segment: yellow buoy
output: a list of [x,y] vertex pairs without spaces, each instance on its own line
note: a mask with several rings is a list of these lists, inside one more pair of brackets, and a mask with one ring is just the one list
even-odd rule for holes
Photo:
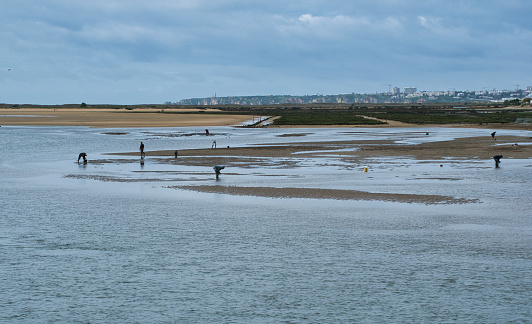
[[368,171],[368,167],[366,165],[364,168],[364,172],[367,172]]

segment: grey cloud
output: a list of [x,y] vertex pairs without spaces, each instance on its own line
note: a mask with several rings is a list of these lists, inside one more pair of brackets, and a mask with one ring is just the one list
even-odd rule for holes
[[[11,94],[0,101],[24,101],[36,92],[35,100],[67,101],[77,96],[121,103],[131,100],[148,101],[164,101],[212,94],[215,90],[234,95],[255,94],[376,91],[389,82],[405,82],[422,88],[424,84],[444,88],[457,88],[457,79],[473,88],[490,76],[499,87],[510,78],[530,80],[523,71],[531,68],[527,54],[531,52],[532,29],[528,13],[532,7],[527,0],[494,1],[376,0],[351,0],[271,1],[258,3],[240,0],[157,1],[77,0],[52,0],[41,3],[29,0],[8,0],[0,5],[0,59],[10,66],[19,67],[2,84]],[[76,85],[85,89],[70,89],[71,96],[62,95],[52,87],[57,86],[67,89]],[[24,93],[14,87],[22,85],[31,90]]]

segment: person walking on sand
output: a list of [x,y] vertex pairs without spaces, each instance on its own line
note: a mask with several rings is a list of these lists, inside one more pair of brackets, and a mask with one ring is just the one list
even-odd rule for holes
[[83,163],[86,164],[87,162],[87,154],[83,152],[79,154],[78,157],[78,161],[77,159],[78,165],[80,160],[82,157],[83,159]]
[[144,145],[142,141],[140,145],[140,151],[141,157],[142,159],[145,155],[144,150]]
[[491,133],[491,137],[495,140],[495,136],[496,132],[495,131]]
[[498,168],[499,168],[500,159],[503,158],[503,155],[496,155],[494,156],[493,157],[494,161],[495,159],[495,167]]

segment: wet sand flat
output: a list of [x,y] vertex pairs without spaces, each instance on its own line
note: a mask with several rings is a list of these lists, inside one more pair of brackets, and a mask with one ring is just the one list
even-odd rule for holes
[[[274,140],[253,146],[179,150],[177,160],[174,156],[174,150],[146,151],[148,159],[162,165],[174,165],[188,167],[209,167],[219,164],[228,167],[225,171],[239,169],[248,171],[242,172],[236,176],[247,176],[251,173],[277,169],[289,170],[298,168],[300,159],[330,159],[327,163],[335,163],[338,168],[347,170],[353,166],[371,163],[376,167],[380,162],[374,162],[379,159],[390,161],[400,158],[407,158],[430,163],[442,164],[458,160],[469,160],[488,161],[496,154],[504,155],[503,166],[506,159],[532,159],[532,138],[528,136],[497,136],[495,140],[489,136],[457,138],[452,140],[430,140],[430,133],[425,138],[429,141],[419,144],[400,143],[400,135],[397,140],[356,140],[317,142],[304,140],[310,133],[306,131],[276,135],[283,138],[293,138],[288,143],[278,144]],[[0,109],[0,124],[11,125],[30,125],[112,127],[147,127],[220,126],[235,125],[249,120],[249,116],[240,115],[164,114],[152,109],[130,111],[126,110],[84,109]],[[173,187],[200,192],[283,198],[301,198],[359,200],[374,200],[429,204],[442,203],[470,203],[476,200],[445,195],[424,195],[405,192],[387,193],[324,188],[322,183],[315,183],[313,188],[304,188],[288,181],[281,186],[220,185],[214,186],[204,185],[201,181],[194,185],[182,184]],[[138,152],[110,153],[110,155],[129,156],[128,160],[113,158],[89,161],[93,164],[117,164],[130,163],[136,159]],[[111,176],[107,177],[87,175],[87,179],[128,182],[141,181],[137,178],[125,179]],[[155,172],[149,181],[153,181],[164,176]],[[515,125],[505,125],[509,128],[520,128]],[[423,138],[424,132],[419,132],[419,138]],[[320,168],[317,164],[312,167]]]
[[[178,156],[182,159],[191,158],[200,156],[204,158],[205,165],[210,165],[209,157],[216,159],[223,157],[251,157],[255,158],[268,157],[288,158],[293,157],[324,156],[331,155],[360,160],[377,157],[393,157],[406,156],[421,160],[450,158],[485,159],[497,154],[503,154],[505,158],[527,159],[532,157],[532,137],[501,136],[494,140],[490,136],[479,137],[460,138],[449,141],[440,141],[418,144],[397,144],[392,141],[369,140],[357,141],[323,142],[316,143],[310,142],[303,142],[279,145],[267,144],[251,147],[233,147],[225,148],[180,150]],[[166,157],[174,156],[174,150],[146,152],[149,156]],[[129,152],[127,153],[114,153],[118,155],[136,156],[139,152]]]
[[[248,147],[239,147],[180,150],[177,160],[174,156],[174,151],[155,151],[147,152],[148,157],[164,164],[200,167],[211,167],[216,164],[227,165],[226,171],[237,168],[261,171],[271,169],[294,169],[299,167],[298,161],[302,159],[310,160],[329,159],[328,163],[345,170],[349,173],[353,165],[372,164],[374,168],[394,160],[405,158],[414,159],[422,163],[441,165],[458,161],[490,161],[493,155],[503,154],[505,159],[532,159],[532,138],[525,136],[500,136],[495,140],[488,136],[477,137],[459,138],[453,140],[429,142],[415,145],[399,143],[389,140],[373,140],[321,142],[296,142],[279,145],[267,144]],[[313,188],[304,188],[295,186],[284,180],[283,186],[257,186],[211,185],[203,184],[170,186],[174,188],[209,193],[216,193],[240,196],[253,196],[283,198],[300,198],[354,200],[376,200],[408,203],[441,204],[474,203],[478,200],[464,197],[453,197],[445,195],[427,195],[404,192],[387,193],[356,190],[341,190],[322,187],[324,183],[315,183]],[[455,181],[460,179],[442,178],[435,176],[431,180]],[[137,156],[137,152],[115,153],[124,156]],[[319,164],[313,166],[319,168]]]
[[[154,127],[225,126],[238,125],[250,120],[250,116],[244,115],[226,115],[202,114],[201,110],[195,109],[186,110],[182,109],[176,110],[166,109],[164,114],[160,110],[152,109],[137,109],[133,110],[121,109],[50,109],[46,108],[30,109],[0,109],[0,125],[56,126],[79,126],[102,127]],[[188,112],[186,114],[170,113],[172,112]]]

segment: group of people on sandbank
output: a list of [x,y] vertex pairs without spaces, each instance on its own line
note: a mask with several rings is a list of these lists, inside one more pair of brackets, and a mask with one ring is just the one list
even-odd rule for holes
[[[145,146],[143,142],[141,141],[139,149],[140,153],[141,161],[142,166],[144,164],[143,161],[146,155],[145,152]],[[83,159],[83,163],[84,165],[88,163],[87,157],[87,153],[83,152],[79,153],[77,163],[79,164],[81,159]],[[225,169],[225,166],[217,165],[216,164],[213,168],[215,172],[217,180],[220,174],[221,174],[221,170]],[[174,153],[175,158],[177,158],[178,154],[178,153],[177,149]],[[206,134],[209,135],[208,130],[206,130]],[[213,148],[215,148],[215,144],[213,144]]]
[[[143,164],[145,156],[146,156],[145,151],[145,145],[141,140],[139,149],[140,153],[141,160],[141,164]],[[88,154],[84,152],[79,153],[77,163],[79,164],[80,160],[83,159],[83,164],[87,164],[88,162],[87,158]],[[222,171],[226,166],[216,165],[213,168],[215,172],[217,180]],[[503,157],[503,155],[498,154],[492,157],[495,162],[495,168],[499,168],[500,161]],[[494,141],[495,139],[496,132],[495,131],[490,134]],[[174,153],[176,159],[178,155],[178,150],[175,150]],[[214,141],[212,147],[212,148],[216,148],[216,141]],[[209,136],[210,134],[206,128],[205,135]],[[429,135],[428,131],[425,135]]]

